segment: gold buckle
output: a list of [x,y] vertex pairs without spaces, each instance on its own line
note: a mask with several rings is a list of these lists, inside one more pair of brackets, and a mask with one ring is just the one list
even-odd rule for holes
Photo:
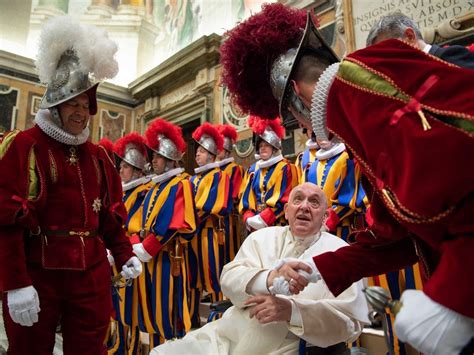
[[69,231],[69,235],[72,236],[88,237],[90,234],[90,232],[88,231],[78,231],[80,232],[73,231]]

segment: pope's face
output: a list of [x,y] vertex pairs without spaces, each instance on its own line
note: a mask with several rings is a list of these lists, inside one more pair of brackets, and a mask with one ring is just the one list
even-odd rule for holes
[[300,237],[305,237],[313,235],[319,231],[320,231],[326,211],[327,201],[323,191],[316,185],[311,183],[310,183],[305,183],[295,187],[290,194],[289,202],[285,206],[285,216],[288,221],[291,230],[294,235]]
[[86,93],[74,97],[67,101],[58,105],[58,108],[61,120],[63,124],[63,129],[67,132],[73,135],[77,135],[81,133],[86,127],[88,123],[90,118],[89,109],[89,98]]

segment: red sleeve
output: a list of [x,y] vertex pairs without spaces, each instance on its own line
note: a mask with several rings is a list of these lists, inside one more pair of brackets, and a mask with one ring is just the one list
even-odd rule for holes
[[104,169],[106,185],[106,193],[108,197],[108,201],[101,216],[100,225],[100,231],[104,239],[106,247],[110,249],[118,269],[121,269],[124,264],[133,256],[132,247],[128,238],[126,237],[123,225],[127,215],[122,200],[122,190],[120,177],[104,151],[100,148],[99,153],[99,158],[103,165]]
[[233,190],[232,191],[232,197],[234,201],[237,201],[243,178],[243,169],[240,165],[236,165],[232,180],[232,186]]
[[353,283],[364,277],[379,275],[391,271],[396,271],[414,263],[418,260],[412,240],[407,238],[392,242],[387,242],[379,245],[367,231],[365,235],[358,235],[356,243],[339,249],[333,252],[329,252],[313,257],[313,259],[325,282],[334,296],[338,296]]
[[32,284],[32,282],[27,271],[26,264],[25,251],[23,239],[23,229],[15,225],[10,226],[0,226],[0,291],[6,291],[16,289],[28,286]]
[[[36,212],[33,205],[28,199],[30,181],[29,170],[29,159],[32,153],[35,141],[23,132],[15,131],[6,135],[0,145],[0,290],[7,291],[28,286],[32,284],[27,270],[24,241],[24,229],[36,230],[38,225]],[[42,179],[38,178],[38,192],[42,189],[41,183]]]
[[255,214],[254,212],[250,210],[246,210],[243,215],[243,220],[245,224],[247,220],[247,219],[254,216]]
[[268,226],[271,226],[275,224],[276,218],[272,208],[268,207],[266,207],[260,214],[260,216]]

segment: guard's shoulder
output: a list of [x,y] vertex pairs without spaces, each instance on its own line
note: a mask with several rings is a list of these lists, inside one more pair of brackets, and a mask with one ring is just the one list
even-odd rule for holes
[[2,159],[14,149],[17,154],[23,152],[29,151],[36,141],[30,130],[25,131],[15,130],[5,134],[3,138],[0,143],[0,159]]

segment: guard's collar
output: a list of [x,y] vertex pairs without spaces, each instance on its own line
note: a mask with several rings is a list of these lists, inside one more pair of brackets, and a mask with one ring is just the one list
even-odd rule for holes
[[55,140],[61,143],[68,145],[78,146],[86,142],[89,137],[90,131],[88,125],[79,135],[73,135],[67,132],[63,129],[54,123],[49,109],[40,109],[37,113],[35,117],[34,121],[43,132],[50,137]]
[[209,163],[194,169],[196,175],[197,174],[216,168],[219,168],[219,162],[212,162],[210,163]]
[[346,149],[345,144],[341,143],[337,143],[328,149],[322,149],[322,148],[317,151],[315,155],[316,159],[321,160],[326,160],[331,158],[341,153]]
[[148,183],[150,180],[151,179],[147,176],[144,176],[133,180],[126,183],[122,183],[122,188],[124,192],[136,187],[140,185]]
[[232,157],[228,157],[230,158],[226,158],[217,162],[219,165],[219,167],[221,167],[228,164],[229,163],[230,163],[234,162],[234,158]]
[[170,170],[161,174],[153,176],[151,179],[151,180],[154,184],[158,184],[168,180],[181,173],[184,172],[184,168],[179,167]]
[[272,166],[277,163],[283,160],[284,159],[282,155],[280,154],[277,155],[265,161],[263,160],[258,160],[256,164],[257,168],[266,168]]

